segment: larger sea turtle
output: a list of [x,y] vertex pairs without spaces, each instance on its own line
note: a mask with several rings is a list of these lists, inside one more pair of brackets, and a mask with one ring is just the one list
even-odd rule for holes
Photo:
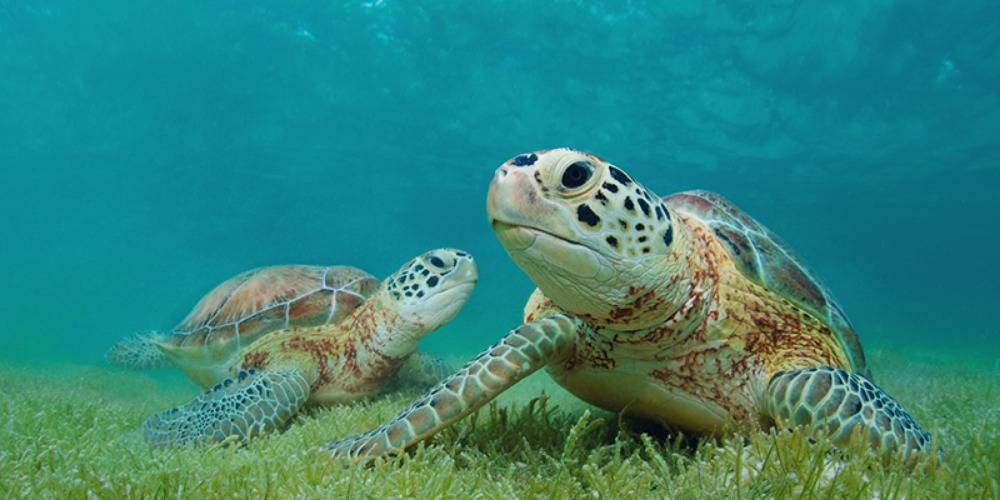
[[109,351],[108,358],[115,365],[136,368],[176,365],[208,391],[187,404],[152,416],[144,424],[145,439],[153,445],[189,444],[222,440],[233,436],[244,438],[282,425],[306,403],[325,404],[348,402],[374,395],[398,377],[410,382],[433,384],[451,372],[440,359],[415,353],[419,339],[452,319],[470,296],[478,276],[476,265],[466,252],[439,248],[412,259],[380,284],[369,274],[352,267],[278,266],[249,271],[224,282],[203,298],[184,322],[170,335],[146,334],[125,339]]
[[490,187],[487,206],[490,223],[512,259],[538,286],[526,305],[523,323],[389,422],[369,432],[326,445],[334,455],[355,461],[400,452],[476,410],[524,377],[543,367],[563,388],[596,406],[696,432],[717,433],[735,427],[741,430],[778,424],[812,427],[827,433],[841,445],[856,431],[878,450],[898,450],[908,456],[930,449],[930,437],[893,398],[872,383],[858,336],[829,294],[774,234],[718,195],[694,190],[660,199],[620,169],[595,156],[564,148],[520,155],[499,167]]

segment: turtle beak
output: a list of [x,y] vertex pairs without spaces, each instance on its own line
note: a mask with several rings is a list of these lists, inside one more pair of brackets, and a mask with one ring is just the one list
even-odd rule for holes
[[516,206],[533,206],[538,194],[531,184],[529,175],[521,169],[515,169],[506,164],[497,169],[489,188],[487,200],[487,213],[492,226],[498,221],[510,224],[524,219]]
[[470,255],[466,257],[458,260],[455,267],[450,273],[449,280],[450,285],[449,288],[460,286],[475,286],[478,280],[478,267]]
[[536,179],[536,173],[540,170],[537,165],[520,167],[508,162],[498,168],[490,185],[487,200],[487,214],[492,227],[496,230],[511,226],[520,226],[546,232],[569,241],[575,240],[575,233],[562,212],[563,208],[559,205],[550,201],[544,196]]

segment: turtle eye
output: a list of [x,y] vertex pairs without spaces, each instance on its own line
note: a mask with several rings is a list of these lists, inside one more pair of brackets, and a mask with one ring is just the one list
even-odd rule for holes
[[573,189],[577,188],[585,184],[593,175],[594,168],[590,163],[583,161],[579,161],[571,164],[564,170],[561,181],[562,186],[566,188]]
[[444,268],[445,266],[445,262],[440,258],[436,256],[432,256],[429,260],[432,265],[439,268]]

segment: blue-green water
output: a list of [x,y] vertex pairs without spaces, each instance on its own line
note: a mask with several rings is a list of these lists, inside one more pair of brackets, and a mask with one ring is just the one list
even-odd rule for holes
[[135,330],[174,326],[202,294],[227,277],[251,267],[282,263],[353,264],[383,277],[422,250],[440,246],[464,247],[478,257],[482,275],[476,295],[453,323],[424,340],[427,350],[441,354],[473,353],[516,324],[532,283],[509,261],[485,220],[486,188],[497,165],[520,152],[565,145],[591,151],[620,165],[661,195],[696,187],[721,192],[784,237],[831,287],[869,347],[904,344],[929,350],[963,348],[996,357],[1000,351],[995,314],[999,296],[997,261],[1000,195],[1000,10],[992,2],[826,1],[719,2],[357,1],[0,1],[0,231],[0,334],[4,359],[55,359],[97,363],[109,344]]

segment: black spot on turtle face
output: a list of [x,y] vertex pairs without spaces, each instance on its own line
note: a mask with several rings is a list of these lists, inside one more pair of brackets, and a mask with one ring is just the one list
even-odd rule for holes
[[602,188],[606,189],[612,193],[617,193],[619,189],[617,185],[616,185],[612,183],[606,182],[602,184]]
[[537,160],[538,158],[536,154],[533,153],[528,155],[520,155],[514,158],[511,162],[512,165],[520,167],[533,165]]
[[665,231],[662,239],[663,239],[664,244],[668,247],[671,245],[672,241],[672,227],[668,227],[666,231]]
[[440,279],[436,276],[431,276],[433,277],[428,278],[427,283],[428,287],[434,287],[438,284],[439,280]]
[[657,217],[657,220],[663,220],[664,216],[663,210],[660,206],[656,206],[655,208],[655,212]]
[[592,227],[596,227],[600,222],[600,217],[590,209],[588,205],[582,204],[577,207],[577,211],[578,219],[583,222]]
[[637,198],[638,203],[641,209],[645,216],[649,217],[651,212],[650,211],[650,207],[646,200],[642,198]]
[[634,211],[635,207],[631,197],[626,197],[624,201],[624,208],[630,211]]
[[639,224],[636,224],[635,228],[637,231],[641,231],[645,229],[645,225],[641,223],[637,223]]
[[607,236],[606,238],[606,242],[613,248],[617,249],[618,247],[618,239],[613,236]]
[[609,167],[609,172],[612,177],[613,178],[620,183],[625,186],[629,186],[632,182],[630,178],[623,172],[617,168],[613,166]]
[[608,198],[604,195],[602,191],[598,191],[596,195],[595,194],[595,199],[596,199],[601,202],[602,205],[607,206],[608,202]]
[[628,230],[628,222],[623,219],[619,219],[619,224],[623,232]]
[[641,243],[646,242],[648,239],[649,238],[645,235],[643,235],[639,237],[637,241]]

